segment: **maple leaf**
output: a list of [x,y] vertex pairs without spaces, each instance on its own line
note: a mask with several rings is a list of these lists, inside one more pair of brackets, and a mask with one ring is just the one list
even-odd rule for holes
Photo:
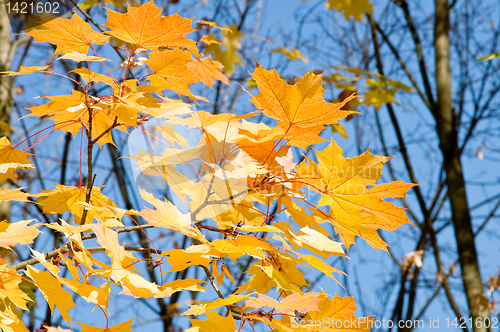
[[254,290],[261,294],[265,294],[273,287],[293,292],[301,292],[299,287],[307,284],[303,277],[304,273],[300,271],[297,267],[299,260],[290,258],[292,257],[280,253],[271,256],[271,259],[254,262],[246,272],[247,273],[253,275],[246,283],[238,288],[237,293],[241,293],[245,290],[247,294]]
[[315,150],[319,163],[315,163],[307,157],[302,163],[296,166],[297,182],[323,195],[317,206],[330,206],[330,216],[319,212],[315,214],[325,221],[332,223],[347,248],[354,243],[356,235],[364,239],[374,248],[387,250],[387,244],[377,235],[377,229],[394,230],[406,223],[411,224],[403,209],[383,200],[384,197],[397,198],[406,196],[406,192],[415,184],[407,184],[400,181],[376,185],[376,181],[382,176],[381,170],[383,165],[391,158],[373,155],[368,150],[362,155],[352,158],[343,158],[341,149],[333,140],[321,153]]
[[261,109],[265,115],[278,120],[278,126],[288,130],[294,126],[302,128],[313,127],[325,124],[330,124],[335,123],[340,119],[344,118],[353,113],[349,111],[342,111],[341,109],[347,102],[356,96],[351,96],[336,104],[325,102],[323,96],[324,90],[322,86],[322,75],[315,75],[312,70],[299,79],[296,84],[290,85],[279,76],[275,69],[271,70],[266,70],[256,62],[256,68],[252,76],[256,83],[259,89],[259,94],[252,96],[252,101],[257,108]]
[[168,255],[168,259],[167,260],[170,264],[172,268],[169,272],[175,272],[184,270],[190,266],[196,265],[197,266],[203,266],[207,267],[211,263],[212,259],[206,257],[206,253],[201,252],[193,252],[191,251],[197,247],[190,246],[186,250],[182,249],[171,249],[163,254]]
[[345,19],[349,20],[351,15],[356,21],[361,21],[364,12],[371,15],[373,11],[371,3],[367,0],[327,0],[326,5],[327,9],[330,10],[334,8],[338,11],[343,12]]
[[70,73],[74,73],[79,75],[86,83],[95,82],[102,82],[112,87],[116,85],[111,77],[101,74],[97,74],[94,72],[86,68],[82,67],[83,68],[77,68],[71,71],[70,72]]
[[[8,179],[13,177],[15,169],[22,168],[32,167],[27,165],[31,165],[31,161],[26,158],[32,154],[30,154],[20,149],[13,148],[11,143],[8,138],[5,136],[0,139],[0,166],[4,170],[0,174],[0,183]],[[1,166],[1,165],[6,164],[8,166]],[[13,163],[17,163],[17,165],[12,165]]]
[[173,50],[155,50],[149,55],[149,59],[145,63],[154,73],[147,78],[153,86],[157,86],[163,90],[168,89],[175,91],[179,96],[184,95],[196,100],[194,96],[189,89],[189,85],[199,81],[199,76],[191,69],[189,69],[187,65],[191,57],[191,53],[178,49]]
[[220,45],[221,43],[215,39],[215,35],[204,35],[201,39],[200,41],[208,45],[215,44],[216,44]]
[[17,273],[15,269],[10,269],[5,266],[5,264],[0,264],[0,298],[5,304],[5,299],[9,298],[8,299],[13,302],[16,306],[25,310],[28,310],[27,303],[30,300],[27,294],[20,289],[19,285],[22,281],[20,277]]
[[[231,75],[233,72],[236,65],[240,66],[243,64],[241,55],[236,52],[242,47],[239,41],[243,36],[243,35],[238,29],[236,25],[231,26],[223,29],[222,34],[222,40],[219,45],[218,43],[214,42],[210,45],[206,47],[206,51],[214,53],[214,59],[221,63],[223,65],[224,71],[227,75]],[[222,50],[220,46],[224,47]]]
[[335,278],[332,273],[340,273],[346,275],[345,273],[340,271],[332,266],[321,259],[313,255],[308,255],[298,254],[296,255],[300,258],[299,263],[305,266],[312,267],[323,273],[327,276],[331,278],[339,284],[340,284]]
[[288,49],[284,47],[278,47],[280,48],[275,48],[270,50],[274,53],[281,53],[286,56],[289,60],[293,60],[300,59],[306,63],[308,62],[308,60],[299,50],[294,48],[290,49]]
[[92,326],[87,325],[80,322],[78,323],[82,328],[81,332],[130,332],[131,330],[131,325],[134,319],[133,317],[132,319],[114,326],[106,328],[103,328]]
[[73,331],[68,329],[64,329],[60,327],[49,327],[45,326],[46,330],[47,328],[46,332],[73,332]]
[[76,62],[80,62],[87,61],[85,62],[100,61],[109,61],[111,60],[105,58],[94,56],[87,56],[86,54],[73,51],[75,52],[69,53],[68,53],[58,58],[57,60],[62,60],[66,59],[67,60],[71,60]]
[[[340,329],[340,330],[356,332],[361,331],[370,331],[370,327],[374,322],[373,316],[361,318],[357,318],[354,313],[358,309],[355,305],[355,299],[352,297],[341,297],[336,295],[331,299],[326,298],[326,295],[323,295],[323,299],[318,304],[318,310],[308,312],[304,319],[306,321],[311,321],[322,320],[327,316],[332,323],[339,321],[348,321],[350,325],[343,325],[344,329]],[[323,331],[328,330],[323,327]]]
[[[90,285],[73,280],[60,277],[62,278],[57,279],[64,285],[83,298],[88,302],[98,304],[102,306],[107,307],[108,299],[108,293],[104,290],[95,286]],[[69,265],[74,267],[73,262]]]
[[191,59],[187,64],[187,69],[197,74],[200,78],[202,82],[211,88],[213,85],[216,79],[222,82],[227,85],[229,84],[227,77],[222,74],[221,70],[223,66],[220,62],[213,60],[209,57],[206,57],[202,59]]
[[318,310],[318,302],[322,299],[318,296],[322,293],[309,292],[303,294],[295,293],[286,297],[279,301],[266,295],[260,294],[258,298],[254,298],[250,299],[245,302],[246,306],[254,308],[258,308],[267,307],[275,309],[278,313],[292,314],[296,311],[304,313],[314,310]]
[[[28,201],[29,196],[30,197],[37,197],[38,195],[39,194],[26,193],[21,191],[25,188],[18,188],[16,189],[0,189],[0,202],[7,201]],[[21,165],[26,168],[31,167],[30,163],[25,165]],[[4,165],[6,165],[7,164],[2,164],[1,163],[0,168]]]
[[[43,207],[44,212],[53,213],[61,213],[69,211],[73,214],[76,224],[80,224],[85,207],[82,203],[86,202],[86,187],[76,187],[60,185],[56,184],[56,189],[52,190],[46,190],[41,193],[42,198],[38,201]],[[112,209],[117,208],[113,201],[101,193],[101,187],[93,187],[91,198],[89,204],[92,206],[108,208]],[[106,215],[106,211],[102,211],[91,209],[89,209],[87,213],[86,223],[91,223],[94,218],[101,219],[101,215]]]
[[155,295],[155,299],[156,298],[168,297],[175,293],[183,290],[194,291],[199,291],[203,292],[207,289],[197,284],[199,283],[203,283],[206,281],[190,278],[186,278],[188,279],[183,279],[175,280],[171,282],[158,286],[160,293],[159,295]]
[[102,34],[93,30],[89,23],[85,22],[80,16],[75,13],[71,19],[57,17],[52,17],[48,16],[43,18],[41,24],[34,29],[26,33],[35,38],[35,42],[48,42],[57,46],[54,55],[76,52],[87,54],[89,48],[91,44],[105,44],[109,38]]
[[206,311],[207,319],[208,320],[204,321],[195,319],[189,319],[192,325],[193,326],[184,332],[210,332],[214,331],[223,332],[233,332],[238,331],[234,320],[232,316],[230,315],[226,317],[221,316],[215,312],[211,311]]
[[315,253],[320,255],[326,259],[329,255],[344,256],[344,251],[341,243],[333,241],[323,234],[313,229],[308,226],[301,228],[296,235],[288,223],[280,222],[273,225],[282,230],[284,235],[295,248],[306,248]]
[[184,47],[196,55],[199,55],[195,42],[183,36],[194,31],[191,26],[192,22],[192,18],[189,19],[183,18],[176,14],[165,17],[161,16],[162,10],[155,5],[153,0],[152,0],[136,8],[129,6],[127,13],[122,14],[107,8],[107,22],[104,24],[111,30],[106,33],[115,37],[123,41],[134,45],[138,48],[155,49],[159,47]]
[[35,219],[29,220],[21,221],[10,223],[3,221],[0,222],[0,247],[14,246],[17,244],[29,244],[33,242],[34,238],[36,238],[40,232],[37,228],[38,224],[30,226],[27,225]]
[[[48,116],[56,123],[54,130],[61,130],[72,133],[74,137],[80,131],[82,127],[89,128],[89,117],[85,94],[74,89],[71,95],[59,95],[47,96],[44,98],[51,98],[50,102],[46,104],[30,108],[28,108],[31,112],[28,116],[39,116],[37,117]],[[105,105],[101,103],[94,103],[90,105],[92,112],[92,139],[100,138],[98,142],[101,145],[107,143],[113,143],[110,131],[103,137],[99,136],[114,124],[114,117],[109,111]]]
[[145,200],[156,208],[156,211],[148,208],[140,212],[141,216],[150,224],[175,230],[180,232],[186,235],[197,239],[203,242],[206,242],[206,240],[199,230],[191,226],[191,218],[189,214],[182,214],[171,202],[158,200],[151,194],[143,190],[140,190],[141,195]]
[[248,297],[245,295],[234,295],[234,294],[224,299],[217,299],[213,301],[200,303],[196,305],[192,305],[188,310],[182,313],[182,315],[200,315],[211,310],[224,306],[230,305],[238,302]]
[[40,271],[28,265],[27,270],[27,274],[41,291],[47,301],[52,312],[53,312],[55,305],[60,310],[61,315],[68,323],[71,327],[71,318],[68,311],[75,305],[69,292],[62,289],[61,285],[56,278],[49,273],[44,271]]
[[7,307],[0,312],[0,329],[6,332],[29,332],[29,331],[24,324],[19,318],[17,314],[13,312],[13,310],[9,307]]
[[20,66],[20,68],[19,72],[7,71],[0,72],[0,74],[4,74],[10,76],[16,76],[21,75],[28,74],[40,71],[43,71],[49,67],[49,65],[45,66],[34,66],[28,67]]
[[122,280],[122,279],[131,275],[130,269],[134,268],[131,263],[137,260],[133,255],[125,251],[125,249],[118,241],[118,233],[111,229],[106,228],[101,224],[95,224],[91,227],[97,237],[97,241],[102,247],[106,249],[106,252],[112,261],[111,270],[111,278],[117,282]]

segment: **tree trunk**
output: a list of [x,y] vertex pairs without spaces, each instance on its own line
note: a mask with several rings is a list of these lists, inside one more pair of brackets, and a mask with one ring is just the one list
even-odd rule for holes
[[[5,7],[4,2],[0,0],[0,71],[5,71],[9,70],[12,62],[12,47],[10,22]],[[8,124],[10,121],[10,114],[12,103],[12,78],[3,76],[4,77],[0,77],[0,121],[4,121]],[[0,204],[0,221],[5,220],[10,221],[10,211],[11,203],[6,201]],[[3,189],[9,188],[8,182],[0,183],[0,188]],[[0,137],[10,134],[1,129],[0,130]]]
[[489,310],[479,305],[480,300],[484,293],[475,245],[470,213],[468,205],[458,143],[457,126],[457,120],[452,104],[452,95],[449,46],[449,7],[448,0],[435,0],[435,34],[434,45],[435,49],[437,101],[434,111],[434,115],[440,142],[440,147],[443,157],[443,165],[446,172],[446,181],[451,209],[463,282],[469,309],[469,313],[473,321],[472,327],[474,332],[487,331],[484,327],[479,328],[475,323],[477,318],[484,325],[484,319],[489,316]]

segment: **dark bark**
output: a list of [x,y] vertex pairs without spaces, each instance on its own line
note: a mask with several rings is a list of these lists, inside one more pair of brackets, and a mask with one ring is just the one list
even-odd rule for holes
[[[435,51],[437,102],[433,113],[435,117],[437,131],[440,141],[440,147],[443,157],[443,165],[446,172],[446,181],[451,209],[460,264],[463,278],[463,282],[471,317],[475,323],[477,317],[483,320],[490,315],[488,308],[481,308],[478,304],[483,294],[483,287],[474,239],[474,235],[466,193],[462,166],[460,158],[460,150],[457,139],[457,125],[456,116],[452,104],[452,95],[449,42],[449,7],[448,0],[435,0],[436,11],[435,16],[435,26],[434,45]],[[484,327],[480,328],[473,325],[473,332],[486,331]]]

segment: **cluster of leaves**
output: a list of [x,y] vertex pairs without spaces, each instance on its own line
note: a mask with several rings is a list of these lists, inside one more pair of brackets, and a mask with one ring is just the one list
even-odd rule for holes
[[335,9],[337,11],[343,13],[346,20],[349,20],[351,16],[357,21],[361,21],[365,13],[371,15],[373,11],[372,5],[369,0],[326,0],[326,8],[329,10]]
[[[6,331],[28,331],[20,318],[20,310],[28,310],[29,295],[19,287],[23,280],[36,285],[53,311],[56,306],[69,325],[73,327],[69,310],[75,306],[70,290],[106,313],[111,287],[121,287],[122,293],[138,298],[163,298],[184,290],[203,291],[205,280],[188,278],[158,284],[142,278],[134,264],[142,260],[132,255],[133,251],[148,251],[155,268],[163,275],[172,275],[193,266],[201,268],[219,298],[212,301],[195,303],[183,315],[206,315],[207,320],[190,319],[192,327],[187,331],[233,331],[261,322],[274,331],[292,331],[298,321],[338,320],[365,323],[345,329],[367,331],[373,318],[355,318],[354,298],[327,295],[323,292],[305,292],[307,284],[301,267],[316,270],[335,280],[335,273],[342,273],[327,263],[328,256],[345,256],[357,235],[375,248],[386,250],[388,245],[376,234],[379,229],[394,230],[409,221],[402,209],[383,199],[403,197],[412,185],[400,181],[376,184],[389,157],[377,156],[367,151],[356,158],[344,158],[340,147],[332,140],[323,151],[315,151],[315,159],[294,155],[292,147],[304,148],[325,141],[319,135],[325,128],[355,112],[340,109],[355,97],[351,95],[338,104],[326,102],[323,97],[322,76],[309,71],[292,86],[284,81],[275,70],[268,70],[257,64],[252,76],[259,91],[251,100],[258,112],[241,115],[225,114],[213,115],[203,111],[194,111],[183,101],[165,97],[165,91],[172,91],[197,103],[204,98],[193,95],[189,87],[196,82],[211,87],[215,80],[229,82],[221,72],[223,65],[199,53],[196,42],[184,36],[192,32],[192,20],[175,15],[164,17],[151,0],[140,7],[129,7],[125,15],[108,9],[105,33],[96,31],[76,13],[71,19],[59,18],[45,21],[28,33],[38,42],[49,42],[56,46],[55,56],[85,64],[72,70],[82,81],[76,81],[62,74],[46,71],[47,67],[24,67],[18,72],[6,72],[11,75],[39,72],[62,75],[73,81],[80,88],[66,95],[53,95],[47,104],[30,108],[31,116],[48,117],[54,121],[53,129],[81,135],[87,139],[87,177],[77,186],[56,185],[55,189],[32,194],[21,189],[0,190],[0,200],[28,201],[40,206],[46,214],[70,213],[72,217],[59,223],[35,223],[31,220],[0,223],[0,246],[30,245],[43,228],[64,235],[64,245],[45,255],[32,249],[33,258],[11,267],[0,261],[0,328]],[[144,127],[154,117],[165,122],[156,129],[157,133],[143,132],[166,145],[161,156],[141,151],[132,157],[145,174],[162,177],[176,196],[187,203],[190,212],[184,214],[173,204],[141,189],[142,198],[153,207],[138,211],[121,209],[96,186],[92,158],[95,145],[113,144],[112,131]],[[158,250],[125,246],[119,244],[119,234],[154,227],[174,230],[192,240],[187,249]],[[33,169],[28,153],[13,147],[5,136],[0,142],[0,182],[12,178],[16,169]],[[122,78],[114,77],[106,66],[106,59],[98,55],[92,44],[115,46],[120,40],[128,57]],[[236,283],[225,263],[252,256],[255,261],[244,271],[250,278],[227,298],[217,289],[225,279]],[[112,327],[94,327],[81,323],[82,331],[129,331],[132,320]],[[189,142],[177,132],[180,127],[198,128],[202,134],[199,142]],[[95,83],[109,86],[109,96],[92,96],[89,90]],[[148,66],[148,74],[140,78],[131,77],[131,65]],[[250,121],[259,113],[276,120],[276,127]],[[126,219],[143,218],[149,225],[125,226]],[[322,195],[319,204],[312,204],[305,195],[311,191]],[[193,167],[197,179],[190,179],[181,171],[181,167]],[[342,242],[336,242],[324,224],[333,226]],[[95,73],[91,66],[103,66],[109,75]],[[89,248],[84,241],[95,238],[100,246]],[[147,61],[134,61],[138,53],[147,54]],[[238,49],[234,43],[222,44],[227,51]],[[279,214],[289,217],[288,221],[276,221]],[[99,284],[89,282],[91,276],[98,276]],[[66,268],[72,278],[64,277]],[[276,289],[277,299],[270,296]],[[270,214],[273,204],[278,209]],[[107,255],[94,255],[103,250]]]

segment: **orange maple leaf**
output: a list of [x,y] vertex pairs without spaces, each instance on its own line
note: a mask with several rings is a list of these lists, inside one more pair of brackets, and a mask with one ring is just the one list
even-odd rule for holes
[[206,57],[202,59],[192,59],[188,62],[187,67],[190,70],[198,74],[202,82],[211,88],[213,85],[216,79],[226,84],[230,84],[227,78],[220,70],[224,67],[220,62],[212,60],[210,57]]
[[0,221],[0,247],[14,246],[17,244],[29,244],[33,242],[33,239],[37,237],[40,232],[37,228],[37,225],[28,226],[34,219],[31,220],[19,221],[18,222],[8,223],[4,221]]
[[[80,131],[82,127],[89,128],[89,116],[88,109],[86,105],[86,97],[84,93],[74,90],[71,95],[59,95],[47,96],[44,98],[51,98],[50,102],[46,104],[30,108],[28,108],[31,112],[28,116],[39,116],[37,117],[48,116],[56,123],[54,130],[61,130],[72,133],[74,137]],[[100,135],[113,125],[115,116],[108,105],[101,102],[91,102],[90,107],[92,111],[92,139],[100,138],[98,142],[101,145],[107,143],[113,144],[111,133],[107,132],[104,136]],[[117,126],[122,128],[124,126]]]
[[409,184],[398,181],[376,185],[376,181],[382,176],[381,170],[384,164],[391,158],[373,155],[368,150],[362,155],[352,158],[343,158],[342,149],[332,140],[329,146],[320,152],[316,151],[319,163],[316,163],[308,158],[296,167],[297,177],[296,181],[310,189],[323,194],[317,206],[330,206],[330,216],[315,210],[315,215],[333,224],[347,248],[354,243],[356,235],[362,237],[374,248],[387,250],[387,244],[377,235],[377,229],[394,230],[406,223],[411,224],[403,209],[383,200],[384,197],[397,198],[406,196],[406,192],[415,184]]
[[291,314],[297,311],[303,313],[314,310],[318,310],[318,302],[322,299],[318,296],[322,293],[309,292],[304,294],[296,293],[290,295],[279,301],[266,295],[260,294],[258,298],[253,298],[245,302],[246,306],[254,308],[269,307],[275,309],[280,313]]
[[134,319],[133,317],[132,319],[114,326],[106,328],[94,327],[96,326],[90,326],[79,322],[78,324],[81,325],[82,329],[81,332],[130,332],[131,330],[131,325]]
[[111,30],[106,33],[128,43],[133,44],[138,48],[155,49],[159,47],[183,47],[198,56],[199,56],[195,41],[187,39],[184,35],[188,34],[194,31],[191,26],[192,24],[192,19],[183,18],[176,14],[165,17],[161,16],[162,10],[155,5],[153,0],[152,0],[136,8],[129,6],[127,13],[122,14],[107,8],[107,22],[104,24]]
[[[0,182],[2,182],[9,178],[12,178],[16,169],[22,168],[32,168],[31,161],[26,158],[31,155],[31,154],[19,149],[13,148],[11,143],[6,136],[0,138]],[[8,194],[6,191],[4,194]]]
[[35,42],[48,42],[57,46],[54,56],[58,54],[63,54],[75,52],[82,53],[86,55],[91,44],[104,44],[108,41],[109,37],[93,30],[89,23],[85,22],[80,16],[75,13],[71,19],[49,17],[45,17],[39,26],[27,33],[28,34],[35,38]]
[[154,86],[161,88],[161,90],[168,89],[175,91],[179,96],[182,95],[188,96],[194,100],[196,100],[194,96],[189,89],[189,85],[199,81],[198,75],[187,67],[188,62],[190,61],[191,55],[190,53],[179,49],[167,50],[162,51],[156,50],[149,55],[149,59],[145,62],[151,69],[154,73],[147,78],[151,83]]
[[288,130],[294,126],[302,128],[313,127],[320,125],[336,123],[338,120],[346,117],[354,112],[348,111],[342,111],[341,109],[347,102],[356,96],[351,96],[336,104],[325,102],[323,96],[324,90],[322,86],[322,75],[317,75],[313,74],[312,70],[299,79],[296,84],[290,85],[279,76],[275,69],[271,70],[266,70],[256,62],[256,68],[252,76],[256,83],[259,89],[259,94],[252,96],[252,102],[268,116],[278,120],[278,126]]
[[[76,187],[60,185],[56,185],[56,189],[43,191],[39,196],[46,196],[46,198],[41,199],[39,202],[43,207],[44,212],[53,213],[62,213],[69,210],[74,216],[76,225],[80,223],[85,208],[83,203],[86,201],[86,187]],[[94,186],[89,204],[95,207],[107,208],[103,210],[89,208],[86,223],[91,223],[94,218],[100,218],[101,214],[107,216],[113,209],[117,209],[112,200],[101,193],[100,187],[95,187]],[[109,212],[105,210],[109,208]]]
[[62,289],[61,285],[56,277],[52,276],[49,272],[38,270],[28,265],[26,272],[43,294],[47,301],[52,312],[54,311],[54,306],[57,306],[63,318],[71,325],[71,318],[69,314],[70,309],[75,306],[70,293]]

